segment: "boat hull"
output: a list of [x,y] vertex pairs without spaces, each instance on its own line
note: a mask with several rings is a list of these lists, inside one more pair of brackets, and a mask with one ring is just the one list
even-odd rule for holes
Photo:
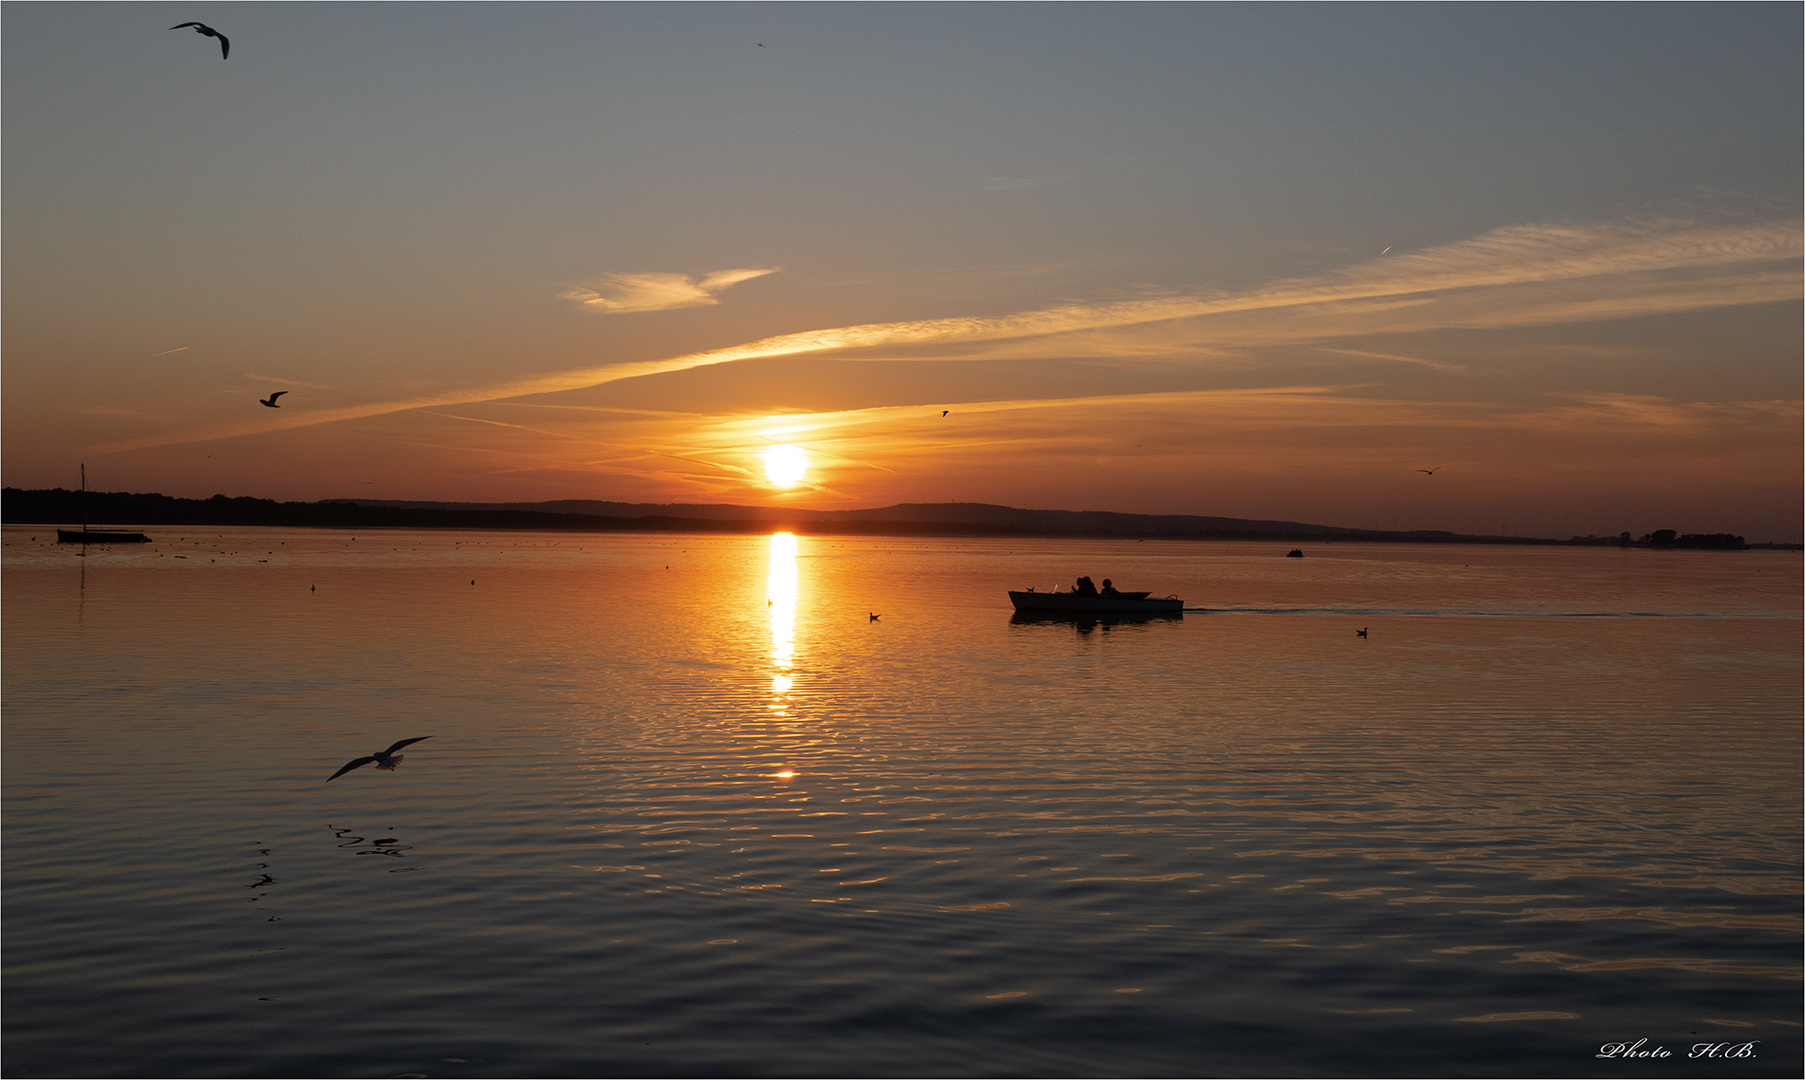
[[59,543],[76,543],[83,544],[106,543],[146,543],[151,542],[149,537],[142,533],[121,531],[95,530],[69,530],[57,529],[57,538]]
[[1083,595],[1071,593],[1047,593],[1010,591],[1009,596],[1018,614],[1040,617],[1080,617],[1105,615],[1156,616],[1183,616],[1183,601],[1176,598],[1152,598],[1145,595]]

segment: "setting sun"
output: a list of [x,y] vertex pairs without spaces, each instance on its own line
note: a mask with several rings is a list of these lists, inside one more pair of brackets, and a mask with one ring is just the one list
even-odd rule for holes
[[780,445],[770,449],[764,455],[766,475],[772,485],[779,487],[794,487],[802,480],[808,465],[807,454],[800,448],[793,445]]

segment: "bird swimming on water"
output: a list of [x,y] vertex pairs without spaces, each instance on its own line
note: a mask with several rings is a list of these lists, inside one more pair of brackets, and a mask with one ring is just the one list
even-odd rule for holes
[[1362,628],[1355,631],[1357,637],[1364,638],[1368,638],[1368,628]]
[[272,408],[278,408],[280,407],[276,400],[279,397],[287,393],[287,391],[275,391],[266,399],[259,399],[260,404]]
[[222,60],[229,56],[229,40],[215,29],[198,22],[187,22],[170,28],[171,30],[189,27],[193,27],[198,34],[219,39],[222,50]]
[[328,778],[328,782],[348,772],[374,762],[381,771],[393,771],[404,758],[394,752],[409,745],[432,737],[428,736],[399,740],[384,750],[377,751],[373,755],[356,758],[346,764]]
[[868,613],[869,616],[868,621],[873,622],[877,621],[882,617],[877,613]]

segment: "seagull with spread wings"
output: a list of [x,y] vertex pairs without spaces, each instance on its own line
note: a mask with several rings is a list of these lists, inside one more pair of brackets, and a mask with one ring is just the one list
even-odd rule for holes
[[329,778],[327,783],[348,772],[374,762],[378,769],[384,771],[394,771],[404,758],[394,752],[410,744],[432,738],[428,736],[399,740],[384,750],[379,750],[372,755],[357,758],[347,763]]
[[272,408],[279,408],[280,406],[275,399],[287,393],[287,391],[275,391],[266,399],[259,399],[260,404]]
[[1413,471],[1421,472],[1432,476],[1437,471],[1442,468],[1442,466],[1438,466],[1433,469],[1417,469]]
[[216,30],[202,23],[196,22],[188,22],[169,28],[170,30],[193,27],[198,34],[219,39],[222,50],[222,60],[229,56],[229,40]]

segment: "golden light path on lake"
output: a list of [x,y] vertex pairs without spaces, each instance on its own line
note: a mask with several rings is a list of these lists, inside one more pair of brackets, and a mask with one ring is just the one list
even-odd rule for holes
[[769,563],[768,586],[774,672],[772,680],[773,699],[770,708],[781,715],[789,708],[787,695],[792,685],[793,645],[798,588],[798,577],[796,563],[797,539],[792,533],[776,533],[769,538]]

